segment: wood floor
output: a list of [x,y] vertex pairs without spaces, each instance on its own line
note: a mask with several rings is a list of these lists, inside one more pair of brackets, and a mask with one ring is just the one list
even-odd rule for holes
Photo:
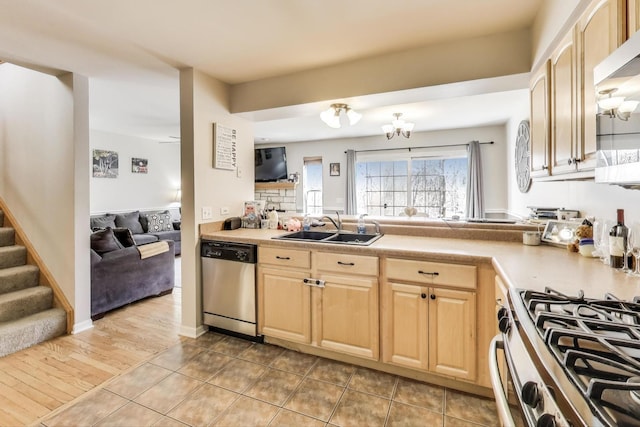
[[158,298],[151,298],[115,311],[96,321],[92,329],[78,334],[63,336],[0,359],[0,426],[17,426],[34,424],[44,416],[115,376],[147,360],[152,356],[181,341],[179,334],[181,289],[176,287],[172,294]]

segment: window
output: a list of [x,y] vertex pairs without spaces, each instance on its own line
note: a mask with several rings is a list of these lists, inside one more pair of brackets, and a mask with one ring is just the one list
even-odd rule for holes
[[322,178],[322,158],[304,158],[303,177],[303,186],[304,208],[304,213],[315,215],[321,214],[323,213]]
[[465,151],[458,150],[446,153],[435,153],[430,156],[424,155],[397,157],[389,161],[380,161],[380,153],[375,156],[367,155],[364,159],[356,161],[357,210],[359,214],[364,213],[376,216],[402,216],[406,206],[414,206],[420,214],[432,217],[439,217],[455,215],[465,216],[466,207],[467,160]]

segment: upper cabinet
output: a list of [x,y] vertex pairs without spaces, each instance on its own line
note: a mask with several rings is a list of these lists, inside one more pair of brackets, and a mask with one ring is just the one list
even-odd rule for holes
[[[596,159],[596,119],[597,107],[593,76],[593,68],[625,41],[627,34],[627,0],[598,0],[591,3],[571,30],[565,35],[552,52],[551,56],[540,69],[533,71],[530,85],[531,107],[531,177],[538,179],[563,179],[592,177]],[[640,0],[628,1],[640,4]]]
[[547,61],[541,69],[532,74],[532,78],[530,86],[530,99],[531,105],[530,116],[530,126],[531,176],[535,178],[549,175],[549,126],[550,122],[549,111],[549,61]]
[[579,159],[577,135],[576,67],[577,63],[575,54],[574,33],[570,32],[553,54],[550,63],[551,103],[551,170],[556,174],[574,172]]
[[593,73],[594,67],[604,59],[626,40],[626,0],[600,0],[593,3],[582,16],[577,25],[579,60],[578,68],[579,72],[578,84],[580,88],[579,96],[580,102],[581,133],[578,146],[577,158],[580,162],[580,169],[593,169],[595,165],[595,157],[597,148],[596,139],[596,119],[597,107]]
[[628,38],[640,29],[640,0],[628,0],[627,5],[627,38]]

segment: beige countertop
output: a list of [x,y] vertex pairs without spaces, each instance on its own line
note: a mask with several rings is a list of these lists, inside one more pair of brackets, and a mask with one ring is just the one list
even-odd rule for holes
[[517,242],[448,238],[387,234],[369,246],[355,246],[336,244],[275,240],[271,238],[287,232],[282,230],[241,229],[236,230],[205,232],[201,234],[204,239],[219,240],[333,251],[414,258],[419,257],[426,257],[431,260],[447,262],[490,262],[508,286],[526,289],[542,290],[547,286],[564,293],[575,294],[582,289],[587,297],[602,298],[607,291],[622,299],[631,300],[635,296],[640,296],[640,277],[633,277],[612,269],[593,258],[586,258],[576,253],[570,253],[564,248],[545,245],[535,246],[527,246]]

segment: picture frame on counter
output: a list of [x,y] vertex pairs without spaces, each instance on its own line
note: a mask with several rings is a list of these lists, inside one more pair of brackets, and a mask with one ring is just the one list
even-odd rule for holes
[[577,228],[583,221],[569,221],[549,220],[546,225],[543,233],[541,239],[542,242],[556,246],[562,247],[566,247],[567,244],[574,242],[576,237],[575,232]]

